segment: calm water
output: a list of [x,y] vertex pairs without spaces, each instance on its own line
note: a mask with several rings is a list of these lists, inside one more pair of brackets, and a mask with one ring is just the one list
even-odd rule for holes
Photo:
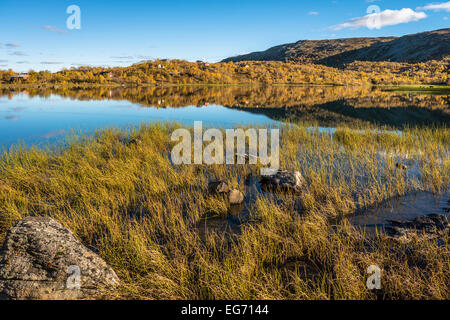
[[431,214],[438,214],[449,215],[450,195],[446,193],[439,195],[427,192],[421,192],[414,194],[410,194],[402,197],[391,199],[377,206],[371,207],[356,215],[348,217],[350,223],[362,229],[369,235],[374,235],[378,232],[383,232],[386,225],[389,225],[389,220],[394,220],[411,221],[416,218]]
[[210,105],[201,107],[193,106],[188,106],[181,108],[165,108],[147,107],[134,103],[126,101],[105,100],[99,101],[89,101],[73,100],[54,95],[45,98],[39,97],[31,98],[23,93],[10,98],[0,98],[0,146],[6,148],[20,141],[28,145],[43,145],[57,141],[73,131],[92,132],[97,129],[111,126],[125,128],[132,126],[137,126],[142,123],[149,123],[159,121],[175,121],[190,125],[195,121],[203,121],[204,125],[212,125],[220,127],[232,127],[238,124],[271,124],[275,122],[267,116],[224,107],[219,105]]
[[379,89],[336,87],[286,87],[280,86],[270,87],[199,87],[139,88],[44,89],[34,89],[9,91],[0,89],[0,149],[4,149],[20,142],[28,146],[45,146],[53,143],[77,130],[89,134],[96,130],[111,126],[123,128],[159,121],[175,121],[189,125],[196,121],[203,121],[204,125],[228,128],[240,125],[273,125],[281,121],[306,122],[321,127],[328,133],[334,127],[342,124],[362,128],[388,126],[401,130],[404,126],[446,126],[450,124],[449,97],[445,95],[415,94],[386,92]]

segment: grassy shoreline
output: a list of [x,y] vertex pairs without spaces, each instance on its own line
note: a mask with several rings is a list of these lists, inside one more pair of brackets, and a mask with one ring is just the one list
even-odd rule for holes
[[[347,86],[340,84],[329,84],[301,83],[297,84],[289,83],[275,83],[271,84],[259,83],[243,83],[235,84],[231,83],[229,84],[225,83],[221,84],[208,83],[186,84],[169,83],[153,84],[139,84],[139,85],[111,83],[112,84],[102,84],[97,84],[0,84],[0,89],[35,89],[40,88],[44,89],[61,88],[132,88],[137,88],[142,87],[142,88],[165,87],[236,87],[250,87],[273,86],[286,86],[301,87],[305,86],[307,87],[311,86],[324,87],[335,87]],[[349,87],[353,87],[366,86],[366,84],[359,85],[346,85]]]
[[[447,192],[450,181],[449,143],[450,129],[406,129],[402,135],[386,132],[356,131],[340,126],[332,137],[301,125],[283,127],[281,131],[281,168],[301,171],[307,185],[300,197],[302,212],[295,209],[293,196],[269,197],[258,196],[249,206],[250,220],[241,226],[239,235],[230,235],[211,227],[199,234],[207,215],[227,216],[227,202],[206,192],[209,178],[224,179],[248,196],[249,190],[244,178],[250,174],[257,175],[258,167],[249,165],[235,166],[172,166],[168,156],[174,144],[169,137],[178,124],[155,124],[140,127],[129,134],[117,129],[101,130],[93,137],[78,137],[66,146],[49,150],[26,150],[18,148],[2,154],[0,162],[0,242],[4,238],[6,230],[17,221],[31,213],[51,216],[73,231],[83,243],[93,249],[112,266],[123,282],[117,291],[107,293],[103,298],[140,299],[449,299],[450,259],[448,237],[441,246],[434,242],[417,242],[401,245],[382,237],[370,242],[351,226],[342,225],[337,232],[331,228],[330,219],[350,214],[359,208],[376,204],[392,197],[414,191]],[[367,266],[377,264],[383,269],[383,287],[377,294],[371,292],[365,287]],[[417,170],[417,175],[397,171],[396,162],[404,162]],[[141,143],[128,145],[129,138],[138,139]]]
[[59,89],[63,88],[70,89],[83,89],[106,88],[153,88],[188,87],[272,87],[344,87],[371,87],[375,89],[380,89],[385,91],[394,92],[428,93],[445,95],[446,94],[450,94],[450,86],[438,85],[423,85],[419,84],[415,85],[373,85],[365,83],[354,85],[332,84],[298,83],[275,83],[271,84],[259,83],[222,84],[204,83],[206,84],[177,84],[173,83],[153,84],[127,85],[115,83],[109,84],[0,84],[0,89],[11,90],[38,89]]
[[398,86],[386,86],[386,90],[388,91],[399,92],[408,92],[429,93],[446,94],[450,94],[450,86],[436,85],[400,85]]

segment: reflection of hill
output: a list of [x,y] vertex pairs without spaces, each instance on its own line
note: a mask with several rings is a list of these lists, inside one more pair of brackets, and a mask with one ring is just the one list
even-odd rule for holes
[[[125,100],[145,106],[153,106],[159,108],[171,107],[200,106],[213,104],[242,109],[250,112],[263,113],[275,119],[282,120],[293,120],[316,121],[323,125],[332,125],[338,123],[384,124],[398,126],[407,125],[448,124],[450,112],[448,106],[450,97],[442,95],[401,93],[380,90],[369,87],[328,87],[264,86],[183,86],[185,87],[113,88],[106,88],[72,89],[66,88],[41,90],[37,89],[30,89],[21,92],[31,96],[48,97],[53,94],[72,99],[83,100]],[[22,91],[0,91],[0,95],[12,95]]]
[[203,105],[208,104],[246,106],[250,107],[263,106],[270,106],[277,107],[281,106],[310,105],[332,101],[340,98],[366,96],[372,92],[371,87],[310,87],[276,86],[187,86],[183,87],[109,88],[71,89],[66,88],[41,90],[37,89],[30,89],[26,92],[31,96],[47,97],[53,94],[73,99],[84,100],[101,100],[108,99],[129,101],[147,106],[166,107],[182,107],[192,105]]
[[432,108],[417,106],[402,106],[390,108],[368,107],[360,108],[356,108],[344,102],[336,102],[334,103],[329,103],[321,107],[333,112],[341,114],[344,116],[365,121],[371,123],[379,125],[387,125],[396,127],[413,126],[426,126],[435,125],[440,126],[450,124],[450,113],[446,110],[438,108]]
[[341,114],[323,109],[317,106],[296,106],[298,107],[275,108],[271,107],[265,108],[246,108],[238,107],[238,110],[243,110],[251,113],[264,115],[274,120],[295,122],[300,121],[306,124],[317,125],[324,127],[333,127],[337,124],[346,124],[350,126],[360,126],[365,123],[356,119],[344,116]]
[[252,113],[263,114],[275,120],[296,122],[315,123],[321,126],[328,127],[333,127],[339,124],[346,124],[350,126],[356,126],[360,127],[370,125],[381,126],[379,125],[400,128],[407,126],[417,126],[421,127],[426,126],[447,126],[450,122],[450,114],[447,110],[413,106],[388,108],[370,107],[364,107],[360,108],[352,106],[346,100],[340,100],[319,105],[311,106],[304,106],[285,108],[238,108],[241,110],[245,110]]

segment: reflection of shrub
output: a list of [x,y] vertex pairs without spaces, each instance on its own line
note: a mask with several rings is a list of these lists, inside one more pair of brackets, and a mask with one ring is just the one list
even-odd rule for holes
[[[370,87],[336,86],[321,87],[317,86],[199,86],[135,87],[119,88],[97,87],[83,87],[75,86],[71,88],[67,87],[40,89],[27,88],[26,92],[31,96],[39,96],[46,97],[53,93],[66,97],[82,100],[100,100],[105,99],[126,100],[148,106],[167,107],[182,107],[192,105],[217,104],[232,107],[252,108],[254,107],[275,108],[309,106],[320,105],[334,101],[345,100],[346,104],[354,108],[378,108],[407,107],[411,106],[420,107],[425,107],[429,109],[441,109],[448,112],[449,97],[444,95],[416,94],[412,95],[407,93],[384,91]],[[0,95],[10,94],[11,90],[0,90]],[[136,81],[136,78],[131,78],[127,81]]]

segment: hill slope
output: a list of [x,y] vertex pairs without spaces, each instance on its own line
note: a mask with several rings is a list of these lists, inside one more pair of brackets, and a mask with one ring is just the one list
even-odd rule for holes
[[446,56],[450,56],[450,29],[439,30],[409,35],[398,38],[393,37],[373,38],[354,38],[330,40],[305,40],[294,43],[277,46],[261,52],[256,52],[225,59],[224,62],[233,61],[233,62],[258,60],[261,61],[292,61],[322,64],[335,67],[341,67],[346,63],[350,63],[354,61],[380,61],[409,62],[413,63],[434,60],[440,60]]
[[223,62],[234,61],[232,62],[257,60],[262,61],[287,61],[310,62],[317,62],[321,60],[341,53],[363,48],[368,47],[376,43],[386,41],[390,41],[396,38],[390,37],[392,38],[355,38],[328,40],[303,40],[293,43],[276,46],[265,51],[259,52],[255,52],[225,59]]

